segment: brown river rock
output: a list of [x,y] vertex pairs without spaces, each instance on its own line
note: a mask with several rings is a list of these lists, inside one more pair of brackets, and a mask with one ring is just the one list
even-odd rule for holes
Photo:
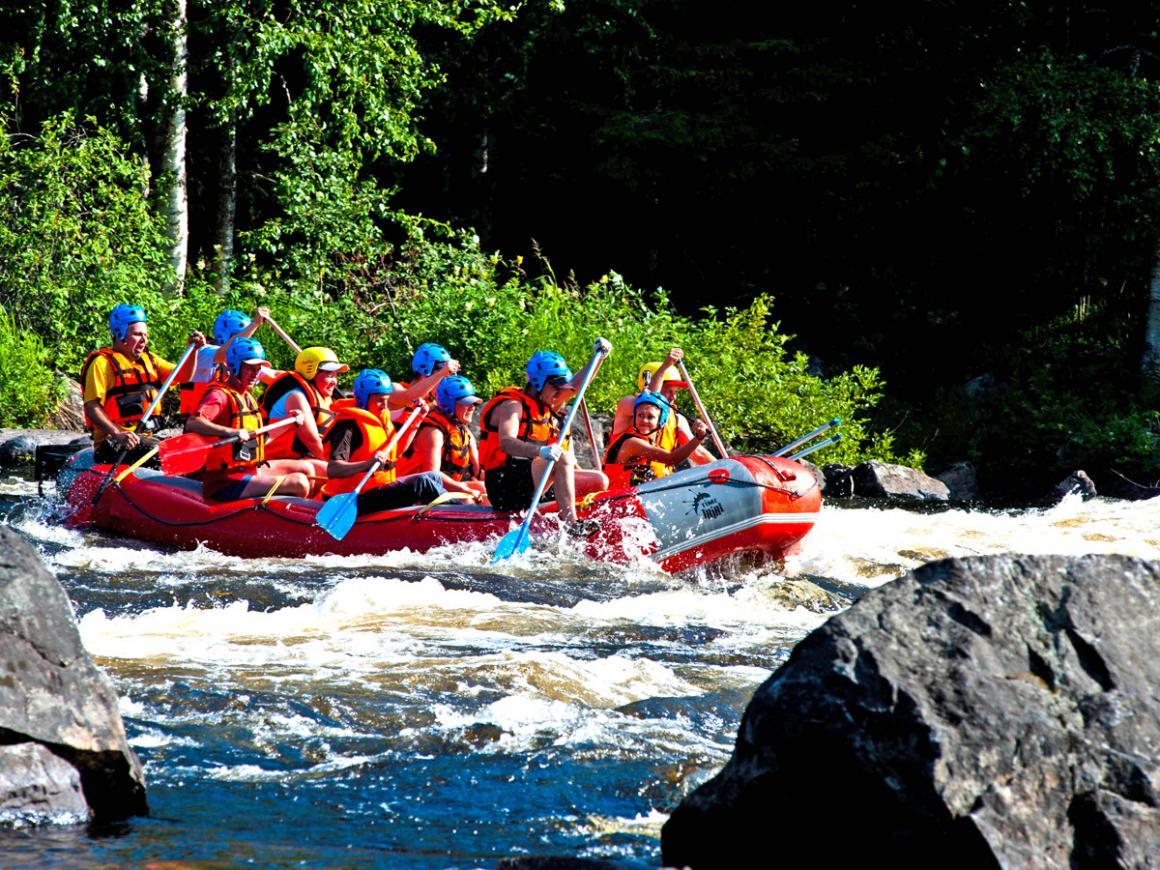
[[758,689],[743,717],[733,757],[717,776],[688,796],[664,826],[662,844],[665,866],[718,867],[748,866],[756,855],[776,866],[770,852],[803,854],[826,865],[1073,867],[1160,866],[1160,697],[1160,564],[1113,556],[1061,557],[995,556],[933,562],[871,593],[802,640],[786,664]]
[[141,765],[126,739],[115,690],[106,675],[93,663],[83,648],[70,602],[57,580],[43,567],[34,548],[9,528],[0,527],[0,745],[0,822],[50,821],[63,815],[89,815],[99,822],[147,813],[144,779]]

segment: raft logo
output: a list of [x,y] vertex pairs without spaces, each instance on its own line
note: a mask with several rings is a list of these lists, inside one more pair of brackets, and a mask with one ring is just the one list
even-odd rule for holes
[[720,516],[724,513],[724,508],[718,500],[708,492],[698,492],[693,497],[691,509],[688,513],[696,513],[700,515],[702,519],[709,520],[714,519]]

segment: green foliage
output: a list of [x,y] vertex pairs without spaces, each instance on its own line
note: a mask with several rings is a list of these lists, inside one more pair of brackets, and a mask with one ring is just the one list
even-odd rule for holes
[[0,379],[0,427],[38,427],[53,412],[64,395],[64,382],[53,373],[50,352],[36,333],[22,327],[11,313],[0,307],[0,371],[4,372],[4,377]]
[[163,305],[167,266],[162,227],[150,212],[145,193],[150,178],[143,163],[130,157],[113,133],[99,127],[78,128],[67,114],[47,122],[37,138],[14,134],[0,135],[0,286],[4,287],[6,308],[23,326],[44,338],[55,349],[58,369],[76,372],[95,336],[105,337],[108,310],[117,303],[131,301],[155,310]]

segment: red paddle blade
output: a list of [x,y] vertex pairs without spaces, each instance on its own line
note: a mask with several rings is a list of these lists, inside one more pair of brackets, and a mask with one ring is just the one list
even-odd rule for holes
[[163,473],[170,476],[186,475],[202,469],[213,443],[212,440],[196,434],[190,433],[165,440],[160,444],[158,453]]

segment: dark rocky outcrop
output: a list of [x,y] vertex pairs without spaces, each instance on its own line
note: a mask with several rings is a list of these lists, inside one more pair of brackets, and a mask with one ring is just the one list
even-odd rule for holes
[[[71,605],[57,580],[43,567],[34,549],[11,529],[0,527],[0,745],[0,821],[50,820],[62,814],[86,813],[99,822],[147,813],[143,772],[136,756],[127,743],[114,688],[108,678],[93,663],[82,646]],[[77,801],[78,787],[84,799]]]
[[977,473],[973,464],[967,461],[963,461],[955,463],[933,476],[947,486],[949,500],[966,503],[979,501],[983,497],[978,481]]
[[67,446],[76,445],[78,448],[91,445],[91,440],[86,436],[77,432],[49,429],[0,429],[0,467],[5,468],[33,464],[37,448],[43,446]]
[[853,494],[860,497],[883,498],[906,501],[948,501],[948,489],[946,484],[920,471],[908,467],[875,461],[861,462],[852,469]]
[[795,842],[827,866],[1146,867],[1160,861],[1160,697],[1160,564],[1113,556],[1065,557],[998,556],[934,562],[868,595],[801,641],[783,667],[758,689],[742,720],[734,755],[719,775],[686,798],[664,827],[662,845],[666,866],[743,867]]

